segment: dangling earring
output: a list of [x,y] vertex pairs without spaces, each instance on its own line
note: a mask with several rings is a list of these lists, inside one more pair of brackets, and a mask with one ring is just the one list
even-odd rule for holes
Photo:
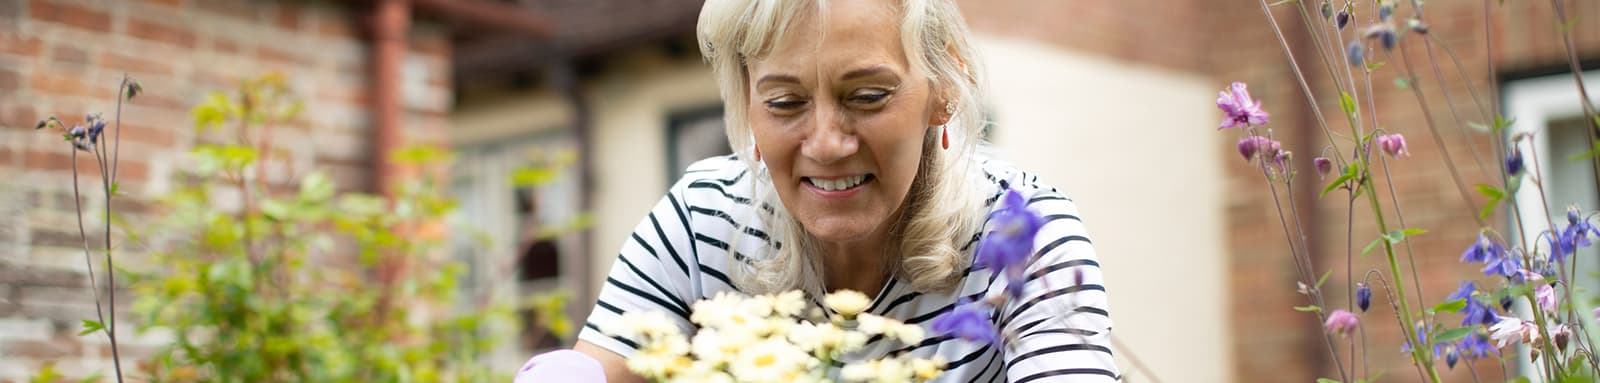
[[946,150],[949,148],[950,144],[948,133],[948,119],[953,118],[954,110],[953,103],[947,102],[945,106],[945,111],[947,120],[945,125],[941,127],[942,134],[941,140],[942,148]]

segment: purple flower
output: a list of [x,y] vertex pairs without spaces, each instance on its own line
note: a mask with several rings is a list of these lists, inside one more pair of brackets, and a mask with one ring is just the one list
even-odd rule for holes
[[1449,301],[1465,299],[1470,299],[1472,295],[1477,291],[1474,283],[1470,281],[1461,281],[1457,290],[1447,296],[1446,301]]
[[1249,136],[1241,139],[1238,143],[1238,149],[1242,157],[1248,161],[1252,161],[1258,155],[1269,156],[1276,158],[1279,151],[1281,151],[1281,143],[1275,141],[1263,136]]
[[1355,330],[1359,325],[1359,320],[1357,316],[1345,310],[1339,309],[1331,312],[1328,316],[1324,326],[1328,332],[1341,335],[1346,335]]
[[1365,49],[1359,41],[1353,41],[1347,45],[1346,51],[1347,59],[1351,65],[1363,65],[1364,61],[1364,51]]
[[[1428,337],[1428,328],[1424,323],[1419,321],[1414,327],[1415,344],[1429,344]],[[1433,355],[1436,357],[1442,354],[1446,344],[1442,343],[1433,343]],[[1413,345],[1413,341],[1408,341],[1403,343],[1401,348],[1403,352],[1411,352]]]
[[1235,82],[1231,84],[1230,90],[1220,91],[1216,106],[1224,112],[1224,117],[1218,129],[1233,128],[1242,128],[1259,125],[1264,125],[1268,123],[1269,114],[1261,109],[1261,101],[1252,99],[1245,84],[1241,82]]
[[1498,321],[1499,317],[1492,307],[1485,304],[1474,298],[1468,297],[1466,306],[1461,312],[1465,315],[1460,326],[1487,325],[1491,325]]
[[976,255],[975,266],[979,269],[989,269],[1004,273],[1007,277],[1007,292],[1017,296],[1022,292],[1023,272],[1032,253],[1035,238],[1044,221],[1037,213],[1028,209],[1026,199],[1014,189],[1008,189],[1003,198],[1002,207],[990,214],[989,218],[992,229],[980,242]]
[[1518,175],[1523,171],[1524,167],[1523,159],[1520,150],[1514,149],[1508,155],[1505,161],[1505,166],[1508,176],[1514,176]]
[[1506,250],[1503,246],[1489,238],[1489,237],[1480,231],[1477,242],[1464,251],[1460,259],[1461,262],[1477,262],[1475,263],[1489,262],[1499,258],[1505,254]]
[[1313,159],[1313,164],[1320,178],[1323,178],[1332,171],[1333,165],[1332,160],[1325,157],[1317,157]]
[[1409,155],[1405,139],[1402,134],[1396,133],[1379,135],[1375,139],[1377,140],[1379,148],[1392,157],[1398,158]]
[[1387,22],[1392,16],[1394,12],[1394,5],[1391,3],[1384,3],[1379,6],[1378,14],[1380,21]]
[[1554,288],[1548,284],[1541,284],[1535,288],[1535,300],[1539,307],[1548,312],[1554,312],[1557,307],[1557,298]]
[[1346,10],[1340,10],[1335,17],[1336,25],[1340,30],[1344,29],[1348,25],[1352,18],[1350,13]]
[[1367,311],[1371,303],[1372,291],[1369,285],[1365,283],[1358,283],[1356,291],[1356,306],[1363,312]]
[[1590,234],[1600,236],[1600,229],[1581,217],[1579,210],[1575,208],[1569,208],[1567,216],[1569,224],[1560,234],[1557,239],[1560,251],[1552,251],[1552,261],[1559,264],[1561,258],[1558,254],[1573,254],[1579,247],[1590,247],[1592,243],[1589,238]]
[[1486,275],[1493,276],[1514,277],[1520,275],[1522,271],[1521,262],[1520,258],[1513,255],[1507,255],[1489,261],[1481,271]]
[[988,318],[993,308],[982,302],[969,302],[963,301],[951,310],[933,319],[930,325],[932,330],[935,334],[948,335],[965,340],[984,343],[995,343],[998,339],[998,333]]
[[1457,343],[1456,347],[1460,352],[1461,355],[1469,359],[1479,359],[1488,357],[1492,352],[1496,350],[1493,346],[1489,344],[1488,339],[1485,335],[1480,332],[1474,332]]

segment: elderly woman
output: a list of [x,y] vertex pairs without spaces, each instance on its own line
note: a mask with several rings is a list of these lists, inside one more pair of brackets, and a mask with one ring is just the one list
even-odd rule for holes
[[609,382],[640,381],[624,365],[637,346],[634,340],[601,332],[630,311],[663,311],[688,333],[691,303],[726,290],[755,294],[801,289],[815,300],[827,292],[845,289],[877,293],[867,311],[922,326],[964,300],[981,299],[1005,288],[1007,280],[974,265],[974,250],[1007,189],[1021,193],[1028,208],[1044,217],[1021,287],[1021,296],[996,307],[989,316],[1006,339],[998,344],[973,343],[945,336],[908,346],[881,339],[868,344],[866,354],[879,355],[908,350],[915,356],[949,361],[941,382],[1114,381],[1118,376],[1108,345],[1110,325],[1099,265],[1073,202],[1034,176],[980,155],[982,85],[978,63],[956,5],[948,0],[708,0],[697,27],[700,45],[721,86],[728,138],[737,154],[695,162],[649,213],[623,247],[574,350],[595,360]]

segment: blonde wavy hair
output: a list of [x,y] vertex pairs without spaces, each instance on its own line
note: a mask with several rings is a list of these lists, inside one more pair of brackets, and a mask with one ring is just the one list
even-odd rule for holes
[[[900,21],[901,41],[913,70],[926,75],[937,95],[951,104],[956,112],[946,126],[926,129],[921,164],[909,191],[902,214],[890,232],[894,244],[884,260],[894,262],[896,277],[920,292],[947,292],[955,286],[972,260],[961,250],[983,224],[985,213],[975,187],[976,156],[982,128],[980,64],[969,43],[966,25],[952,0],[902,0]],[[752,257],[744,267],[731,267],[735,282],[744,292],[759,294],[798,289],[818,297],[824,293],[821,246],[783,207],[765,169],[752,158],[753,138],[747,115],[749,78],[746,63],[769,55],[794,20],[806,11],[821,12],[828,0],[708,0],[703,7],[697,27],[700,48],[719,83],[727,135],[733,151],[756,173],[754,206],[772,206],[773,214],[760,217],[782,246],[763,257]],[[946,150],[939,149],[940,129],[948,129],[952,146]]]

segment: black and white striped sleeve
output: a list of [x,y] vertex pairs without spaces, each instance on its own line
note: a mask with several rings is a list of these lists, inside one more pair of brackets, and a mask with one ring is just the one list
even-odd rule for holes
[[620,324],[623,313],[642,311],[659,311],[672,320],[686,334],[692,333],[693,328],[689,320],[690,306],[696,299],[695,281],[698,277],[697,264],[693,246],[693,231],[680,184],[667,193],[637,226],[629,238],[623,244],[603,284],[596,303],[580,334],[579,339],[605,348],[625,357],[632,355],[638,346],[637,340],[611,334],[608,330]]
[[1005,350],[1008,383],[1048,382],[1115,382],[1120,377],[1109,346],[1111,326],[1104,283],[1091,241],[1072,201],[1053,191],[1042,191],[1029,197],[1029,206],[1047,220],[1035,240],[1035,252],[1027,269],[1022,297],[1008,302],[1001,310],[998,324],[1013,336]]

